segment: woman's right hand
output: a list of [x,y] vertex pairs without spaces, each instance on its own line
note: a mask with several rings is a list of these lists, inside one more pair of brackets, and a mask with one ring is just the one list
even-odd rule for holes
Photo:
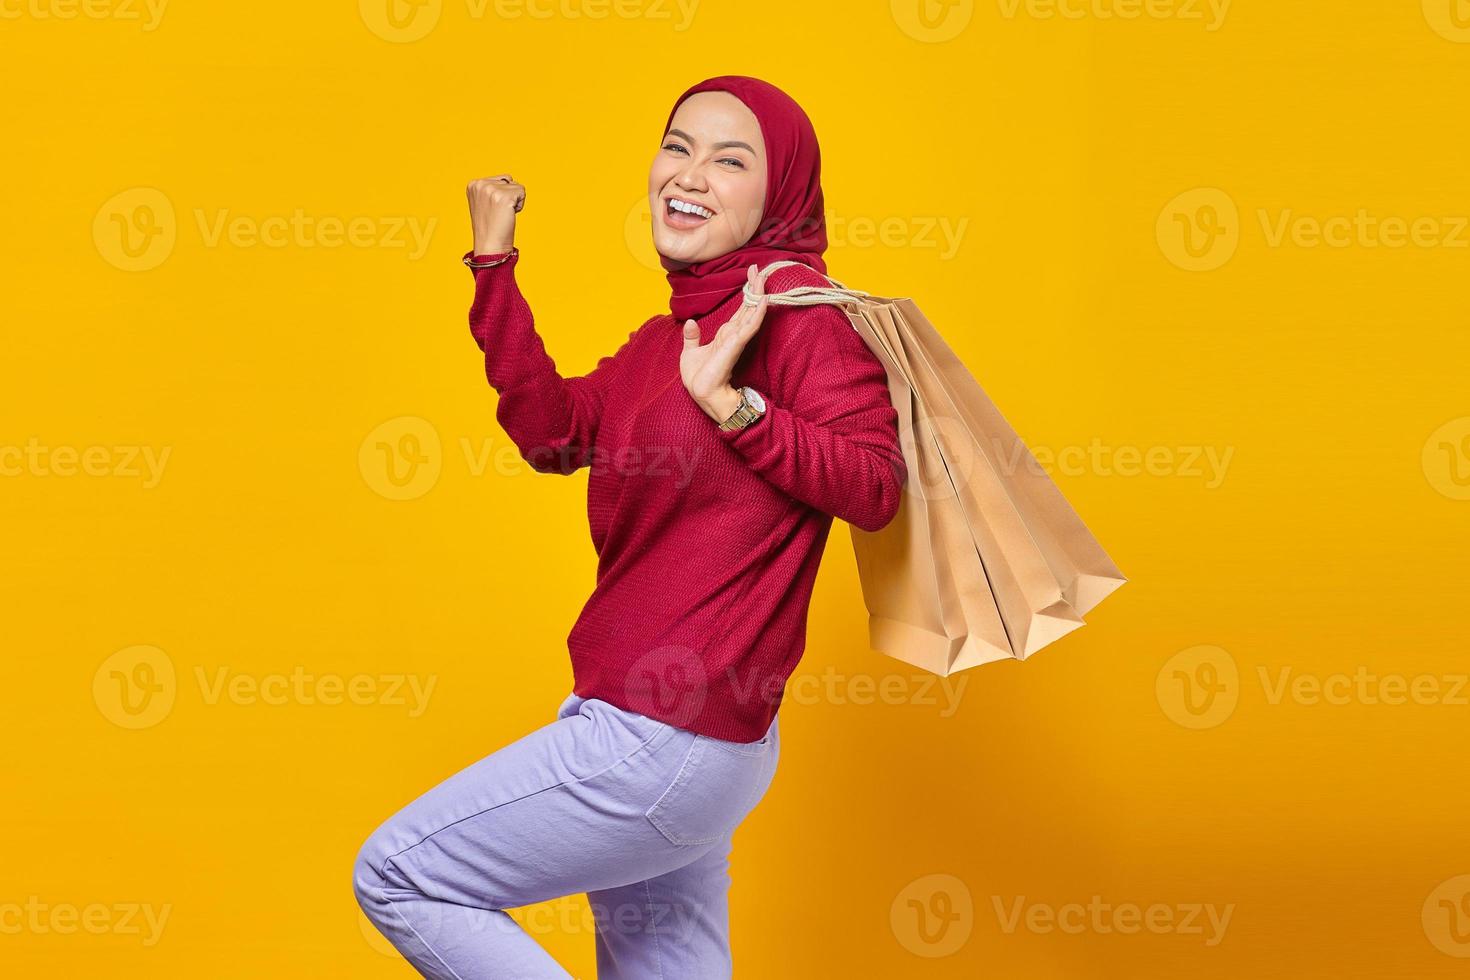
[[524,205],[526,189],[507,174],[472,180],[466,188],[472,222],[474,241],[474,254],[482,255],[509,251],[513,247],[516,219],[516,215]]

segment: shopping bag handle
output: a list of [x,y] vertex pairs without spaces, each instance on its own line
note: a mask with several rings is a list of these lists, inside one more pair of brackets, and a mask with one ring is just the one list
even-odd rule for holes
[[[832,285],[828,287],[814,286],[801,286],[779,293],[764,294],[771,305],[798,306],[857,303],[873,294],[860,290],[847,287],[835,279],[822,275]],[[779,268],[806,264],[789,260],[782,260],[771,263],[761,270],[762,283],[767,274]],[[744,304],[755,305],[760,298],[752,289],[748,281],[743,288]]]

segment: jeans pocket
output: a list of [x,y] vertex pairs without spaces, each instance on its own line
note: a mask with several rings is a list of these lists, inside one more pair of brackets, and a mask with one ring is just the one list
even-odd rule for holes
[[674,845],[685,846],[712,843],[733,831],[755,804],[757,791],[764,781],[771,742],[769,736],[755,743],[728,742],[695,733],[672,782],[645,813],[646,818]]

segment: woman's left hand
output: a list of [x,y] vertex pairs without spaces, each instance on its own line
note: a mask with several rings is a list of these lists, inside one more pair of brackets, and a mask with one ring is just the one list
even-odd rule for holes
[[683,329],[684,345],[680,359],[680,369],[683,382],[692,397],[709,416],[719,422],[725,421],[740,404],[740,392],[730,384],[733,367],[748,342],[761,326],[768,304],[768,298],[764,293],[765,275],[758,273],[755,264],[748,268],[747,280],[753,292],[761,298],[755,306],[743,303],[725,324],[721,326],[708,344],[700,345],[700,329],[694,320],[687,320]]

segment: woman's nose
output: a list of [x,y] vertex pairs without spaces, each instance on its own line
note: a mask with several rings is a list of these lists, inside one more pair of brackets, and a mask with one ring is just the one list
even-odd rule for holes
[[702,168],[699,164],[691,164],[684,168],[676,175],[675,183],[683,189],[690,191],[701,191],[706,189]]

